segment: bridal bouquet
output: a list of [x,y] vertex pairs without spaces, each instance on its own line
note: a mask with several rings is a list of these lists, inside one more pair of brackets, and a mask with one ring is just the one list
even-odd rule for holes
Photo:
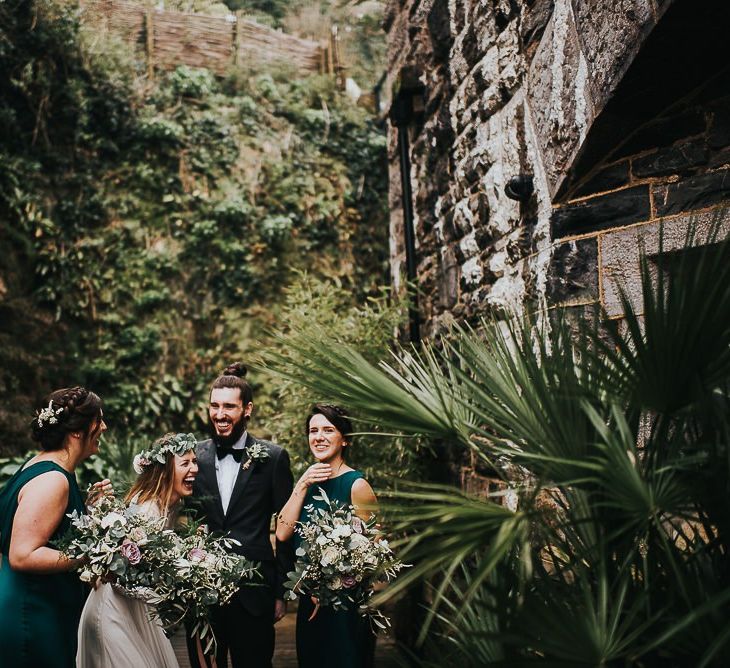
[[319,606],[330,606],[335,610],[343,610],[355,607],[360,614],[370,617],[375,624],[383,628],[390,622],[384,615],[370,606],[369,601],[377,583],[390,581],[405,565],[396,558],[391,548],[375,527],[375,520],[365,523],[356,515],[353,506],[343,506],[330,500],[320,487],[320,495],[313,498],[323,501],[328,508],[323,509],[307,506],[310,518],[307,523],[298,525],[296,529],[301,538],[301,543],[296,552],[297,560],[294,571],[288,574],[287,596],[291,601],[301,594],[317,597]]
[[147,602],[154,606],[154,613],[165,629],[175,630],[184,620],[192,633],[200,638],[206,654],[214,647],[215,640],[209,621],[209,606],[225,604],[238,590],[243,580],[252,581],[261,576],[254,565],[246,559],[230,552],[232,545],[238,542],[224,537],[213,538],[204,527],[199,527],[195,533],[182,538],[168,577],[162,578],[156,583],[153,595],[147,598]]
[[209,623],[209,606],[223,604],[232,597],[243,581],[252,580],[259,574],[251,562],[229,551],[235,540],[213,536],[200,526],[193,534],[182,535],[164,527],[166,519],[152,517],[133,504],[128,506],[113,497],[103,497],[85,514],[71,513],[71,529],[62,546],[63,551],[70,559],[80,559],[79,573],[81,581],[90,582],[99,578],[110,583],[127,596],[143,600],[149,604],[151,616],[159,621],[170,636],[183,624],[189,626],[208,652],[215,642]]

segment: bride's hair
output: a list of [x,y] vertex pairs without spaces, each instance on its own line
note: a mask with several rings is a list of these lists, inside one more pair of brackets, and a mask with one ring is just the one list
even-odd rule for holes
[[125,503],[133,503],[141,504],[147,501],[152,501],[156,502],[162,514],[166,514],[169,509],[174,487],[175,457],[174,453],[168,452],[165,459],[165,463],[154,462],[150,465],[145,467],[143,471],[136,479],[125,498]]

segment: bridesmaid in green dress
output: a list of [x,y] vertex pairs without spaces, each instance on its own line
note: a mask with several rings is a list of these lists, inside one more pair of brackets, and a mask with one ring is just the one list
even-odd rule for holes
[[[40,442],[41,451],[23,465],[0,491],[0,645],[3,665],[19,668],[70,668],[75,665],[78,623],[86,591],[73,570],[77,564],[65,558],[53,545],[70,526],[66,514],[73,511],[84,512],[84,503],[73,471],[80,462],[98,451],[100,435],[106,430],[99,396],[81,387],[56,390],[48,398],[48,402],[33,421],[33,438]],[[107,479],[95,485],[94,496],[112,491],[110,483]]]
[[[294,531],[297,521],[306,523],[310,515],[304,506],[324,507],[323,502],[314,500],[320,488],[325,491],[330,500],[355,505],[357,514],[365,521],[369,520],[377,500],[371,487],[362,474],[346,464],[345,455],[353,429],[350,421],[341,407],[319,404],[313,407],[306,423],[310,449],[316,461],[301,477],[278,517],[276,535],[281,542],[293,537],[297,543],[299,536]],[[296,638],[298,662],[301,668],[366,668],[371,665],[375,641],[369,622],[353,609],[345,611],[335,611],[328,607],[320,609],[310,597],[299,597],[297,615]]]

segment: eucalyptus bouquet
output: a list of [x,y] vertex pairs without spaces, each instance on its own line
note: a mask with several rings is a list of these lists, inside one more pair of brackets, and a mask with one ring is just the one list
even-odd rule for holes
[[357,609],[361,615],[370,617],[373,622],[382,628],[389,624],[388,618],[368,604],[377,583],[391,581],[405,565],[396,558],[388,543],[375,527],[375,518],[366,523],[356,515],[353,506],[345,506],[330,500],[320,487],[320,495],[313,498],[325,502],[326,508],[317,508],[312,505],[306,506],[310,520],[306,523],[299,523],[296,530],[302,540],[296,551],[297,560],[294,571],[288,574],[286,597],[293,601],[298,595],[308,595],[317,598],[319,607],[330,606],[335,610]]
[[253,563],[229,551],[236,541],[223,537],[214,537],[203,526],[185,536],[165,527],[165,517],[154,518],[134,504],[127,506],[115,497],[103,497],[85,514],[71,513],[71,529],[61,548],[70,559],[80,559],[79,574],[81,581],[90,582],[98,578],[110,583],[125,595],[145,601],[150,605],[150,617],[159,620],[166,633],[171,636],[183,623],[191,629],[191,634],[199,636],[207,653],[216,642],[209,623],[210,606],[227,602],[244,582],[252,580],[259,574]]
[[260,573],[252,562],[231,552],[231,547],[239,542],[225,537],[214,537],[202,524],[194,533],[180,538],[174,561],[168,564],[165,576],[158,580],[154,588],[154,594],[147,598],[147,602],[154,606],[154,616],[158,618],[164,628],[172,632],[184,621],[193,636],[197,635],[201,640],[205,653],[209,653],[216,642],[209,621],[210,606],[224,604],[236,593],[243,582],[248,585],[256,586],[256,580],[261,578]]

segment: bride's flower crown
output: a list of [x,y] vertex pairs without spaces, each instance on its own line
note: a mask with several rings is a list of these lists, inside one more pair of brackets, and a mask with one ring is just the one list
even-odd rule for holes
[[191,433],[183,433],[171,434],[164,435],[153,443],[152,447],[135,455],[133,462],[133,468],[137,474],[143,473],[146,468],[156,463],[165,464],[168,454],[183,456],[189,451],[195,448],[197,441],[196,437]]

